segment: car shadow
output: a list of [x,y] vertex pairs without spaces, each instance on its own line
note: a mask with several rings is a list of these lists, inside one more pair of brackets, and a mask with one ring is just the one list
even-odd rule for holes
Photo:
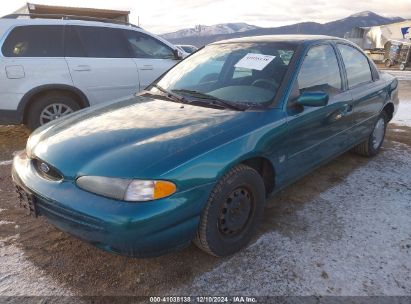
[[[23,250],[27,259],[61,285],[65,286],[78,295],[167,295],[169,291],[190,282],[195,276],[211,270],[230,258],[219,259],[205,254],[193,245],[179,252],[160,257],[144,259],[130,258],[119,256],[104,252],[65,233],[58,230],[41,218],[35,220],[24,216],[24,212],[13,206],[9,203],[6,218],[14,221],[18,226],[19,237],[16,242]],[[367,164],[370,160],[352,153],[348,152],[316,170],[299,181],[278,193],[275,197],[268,201],[265,216],[262,224],[252,242],[256,241],[260,236],[272,230],[290,237],[309,228],[309,223],[300,220],[298,213],[306,203],[318,199],[320,194],[341,183],[356,169]],[[6,183],[6,200],[14,204],[18,200],[14,195],[10,177],[4,177],[2,183]],[[332,222],[332,210],[325,210],[331,215],[326,224],[338,225],[338,221]],[[337,226],[329,228],[334,232],[342,228]],[[0,236],[5,236],[2,232]]]

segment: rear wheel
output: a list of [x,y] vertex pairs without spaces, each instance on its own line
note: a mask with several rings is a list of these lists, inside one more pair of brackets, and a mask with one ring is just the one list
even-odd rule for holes
[[257,171],[245,165],[238,165],[232,169],[220,180],[211,193],[206,206],[202,214],[196,238],[194,241],[199,248],[212,255],[220,257],[224,256],[228,256],[238,251],[248,243],[253,235],[253,233],[260,222],[263,214],[265,202],[265,190],[263,180]]
[[80,109],[80,107],[73,97],[67,94],[55,92],[53,93],[47,93],[37,98],[30,107],[29,112],[27,119],[27,125],[29,129],[33,130],[40,126],[58,118],[65,116],[74,112]]
[[386,128],[388,120],[388,115],[384,110],[380,115],[374,126],[373,130],[368,139],[357,146],[353,148],[353,151],[359,154],[364,156],[371,157],[378,153],[383,143],[385,136]]
[[392,62],[391,59],[386,59],[385,62],[385,67],[391,67],[392,66]]

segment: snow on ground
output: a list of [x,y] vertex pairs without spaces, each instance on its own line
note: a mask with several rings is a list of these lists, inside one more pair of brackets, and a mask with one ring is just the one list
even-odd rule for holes
[[342,182],[320,194],[311,201],[306,202],[296,215],[289,230],[285,233],[279,229],[263,234],[255,243],[226,261],[216,268],[195,278],[190,286],[176,291],[177,294],[212,294],[217,290],[222,294],[271,295],[369,295],[409,295],[411,291],[411,204],[411,154],[405,145],[396,142],[394,147],[386,149],[371,161],[355,170]]
[[400,103],[398,110],[392,121],[392,123],[399,125],[411,126],[411,100],[402,100]]
[[2,225],[15,224],[15,222],[10,221],[0,220],[0,227]]
[[383,70],[383,71],[388,73],[396,77],[398,80],[403,81],[410,81],[411,79],[411,71],[408,70],[404,71],[396,70],[388,69],[390,70]]
[[18,234],[7,238],[0,239],[0,296],[30,296],[73,295],[70,291],[60,286],[46,275],[37,267],[35,266],[25,258],[24,253],[19,247],[15,245],[19,236]]
[[5,161],[0,161],[0,166],[3,166],[12,164],[12,160],[9,160]]

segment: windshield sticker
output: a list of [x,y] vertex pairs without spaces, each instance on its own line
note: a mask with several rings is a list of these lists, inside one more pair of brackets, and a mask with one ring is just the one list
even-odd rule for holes
[[241,68],[245,68],[250,69],[262,71],[276,56],[258,54],[254,53],[249,53],[246,55],[240,60],[235,64],[235,67]]

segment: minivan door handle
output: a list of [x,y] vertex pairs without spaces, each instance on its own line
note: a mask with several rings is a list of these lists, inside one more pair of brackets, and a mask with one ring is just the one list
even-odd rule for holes
[[77,71],[91,71],[91,67],[88,65],[79,65],[77,66],[72,70]]
[[154,70],[153,65],[144,65],[139,69],[142,70],[153,70],[153,68]]

